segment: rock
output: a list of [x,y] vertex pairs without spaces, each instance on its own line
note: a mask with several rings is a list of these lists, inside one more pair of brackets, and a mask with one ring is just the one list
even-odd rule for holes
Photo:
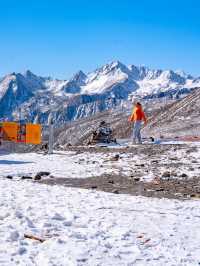
[[41,180],[42,177],[38,174],[34,177],[34,180]]
[[200,194],[191,194],[190,197],[198,199],[200,198]]
[[68,142],[67,147],[71,147],[72,145],[73,144],[69,143]]
[[9,179],[13,179],[13,176],[9,175],[7,175],[6,178]]
[[188,175],[184,173],[179,176],[182,177],[185,178],[183,177],[188,177]]
[[163,173],[162,176],[162,177],[167,178],[171,176],[171,175],[169,171],[167,171]]
[[195,160],[190,161],[193,163],[199,163]]
[[92,186],[91,189],[97,189],[97,186]]
[[110,158],[110,161],[118,161],[120,158],[119,154],[116,154],[114,157]]
[[190,171],[194,171],[194,168],[191,167],[187,169]]
[[164,188],[157,188],[156,191],[159,192],[160,191],[164,191]]
[[50,174],[50,172],[42,171],[40,172],[39,172],[35,175],[34,180],[42,180],[40,179],[44,176],[49,176]]
[[141,180],[140,179],[139,177],[135,177],[134,180],[135,181],[137,182]]
[[21,178],[22,180],[29,179],[29,180],[33,178],[30,176],[22,176]]
[[174,161],[179,159],[175,157],[171,157],[173,158],[170,158],[170,160]]
[[49,176],[50,174],[51,173],[46,171],[43,171],[39,172],[36,174],[42,176],[40,177],[45,176]]
[[117,194],[119,194],[119,191],[116,189],[115,188],[112,192],[112,193]]
[[135,164],[135,166],[140,167],[145,167],[145,164]]
[[171,171],[171,176],[177,177],[178,176],[176,172],[174,170],[172,173]]
[[110,184],[114,184],[114,181],[113,180],[109,180],[108,183]]

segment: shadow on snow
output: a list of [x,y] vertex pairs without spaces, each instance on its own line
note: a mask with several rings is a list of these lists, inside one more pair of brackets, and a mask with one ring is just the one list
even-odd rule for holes
[[12,165],[13,163],[13,165],[28,164],[32,163],[34,162],[24,161],[18,161],[4,160],[0,160],[0,165],[5,164]]

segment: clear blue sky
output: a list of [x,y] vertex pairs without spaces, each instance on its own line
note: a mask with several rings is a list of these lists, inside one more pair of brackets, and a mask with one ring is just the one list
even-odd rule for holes
[[146,65],[154,68],[181,69],[200,77],[200,0],[194,0],[150,0],[100,0],[96,1],[66,0],[0,0],[0,76],[10,72],[21,72],[27,69],[44,76],[51,75],[58,78],[68,78],[75,72],[80,69],[86,72],[90,71],[112,60],[119,60],[127,64]]

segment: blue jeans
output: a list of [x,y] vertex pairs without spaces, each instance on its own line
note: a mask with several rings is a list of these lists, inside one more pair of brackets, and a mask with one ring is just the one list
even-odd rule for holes
[[136,141],[137,139],[139,143],[142,143],[141,134],[142,121],[140,120],[138,120],[134,122],[133,133],[133,141],[137,142]]

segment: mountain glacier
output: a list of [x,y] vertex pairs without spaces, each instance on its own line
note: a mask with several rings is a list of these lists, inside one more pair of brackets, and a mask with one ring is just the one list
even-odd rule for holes
[[89,116],[98,112],[109,109],[132,97],[136,97],[148,99],[164,97],[169,98],[174,97],[178,98],[182,94],[186,94],[195,88],[200,86],[200,78],[196,78],[186,74],[182,71],[162,70],[153,70],[143,66],[137,66],[133,65],[127,66],[117,60],[97,69],[93,72],[86,74],[81,71],[77,72],[70,80],[63,80],[53,79],[49,77],[41,77],[34,74],[29,70],[24,73],[12,73],[0,79],[0,116],[1,120],[22,120],[32,122],[36,119],[41,123],[46,123],[50,113],[52,113],[54,122],[59,125],[71,120]]

